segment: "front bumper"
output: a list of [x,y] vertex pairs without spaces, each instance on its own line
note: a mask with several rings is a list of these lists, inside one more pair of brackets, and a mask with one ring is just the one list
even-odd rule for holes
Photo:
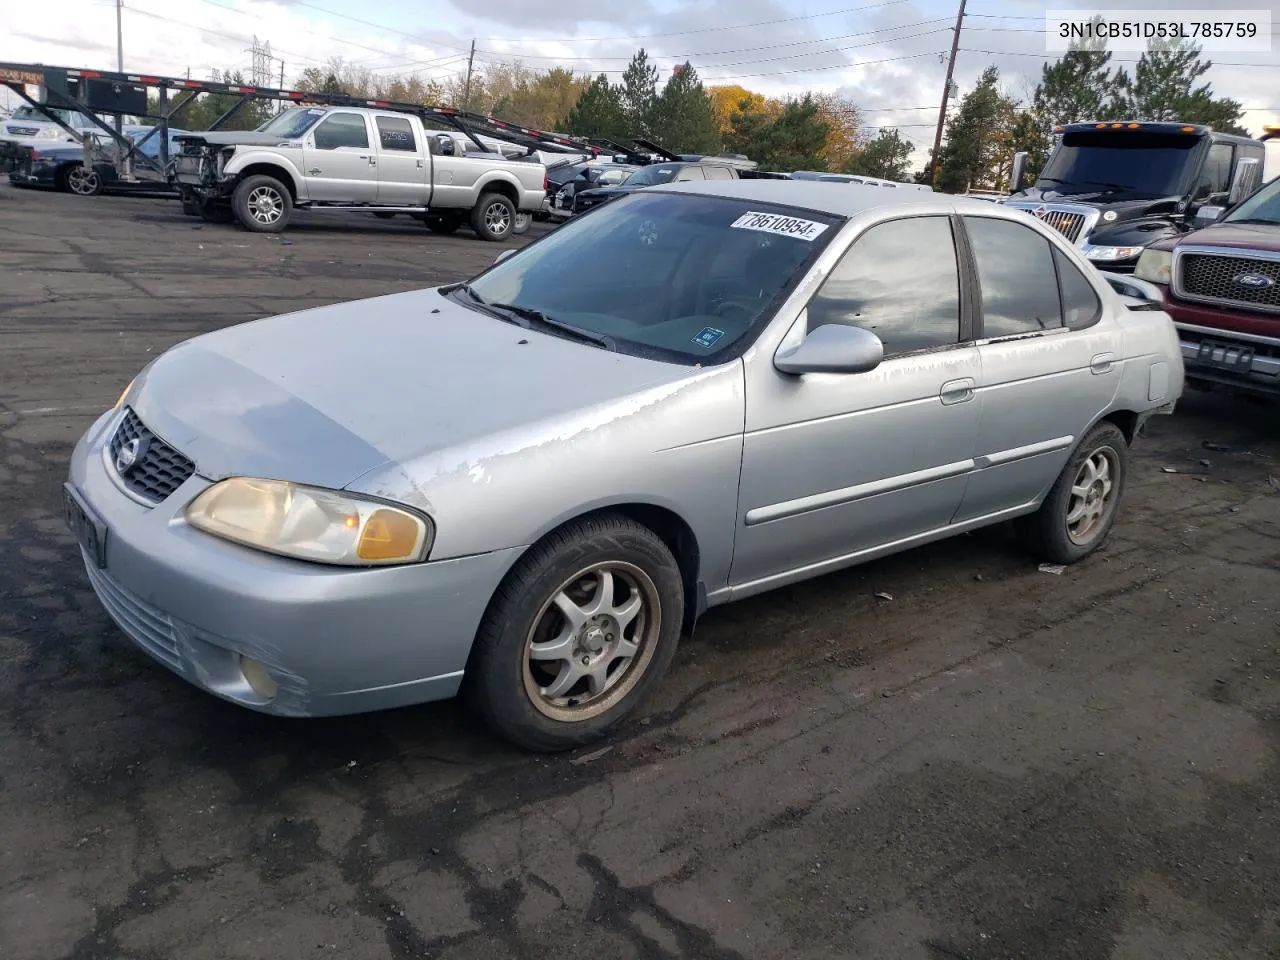
[[[159,505],[146,506],[127,494],[102,452],[123,413],[115,410],[99,419],[74,448],[68,484],[105,530],[102,567],[91,550],[81,549],[91,585],[110,616],[134,643],[163,665],[205,691],[264,713],[292,716],[321,716],[366,712],[451,697],[457,692],[475,633],[494,590],[520,550],[516,548],[470,557],[390,568],[342,569],[279,558],[223,541],[191,528],[181,511],[209,482],[195,474]],[[276,685],[274,696],[261,696],[248,681],[242,656],[263,665]]]

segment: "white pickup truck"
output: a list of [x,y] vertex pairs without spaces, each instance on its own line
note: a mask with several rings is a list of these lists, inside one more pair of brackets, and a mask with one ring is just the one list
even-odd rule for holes
[[187,133],[176,138],[183,148],[172,167],[171,179],[182,195],[185,209],[216,221],[236,220],[257,233],[282,231],[297,208],[383,214],[407,213],[421,219],[437,233],[451,233],[467,222],[481,239],[500,242],[512,234],[518,214],[541,210],[547,187],[545,165],[535,159],[508,159],[493,153],[464,154],[452,133],[426,129],[418,116],[407,112],[345,107],[297,107],[284,111],[254,131]]

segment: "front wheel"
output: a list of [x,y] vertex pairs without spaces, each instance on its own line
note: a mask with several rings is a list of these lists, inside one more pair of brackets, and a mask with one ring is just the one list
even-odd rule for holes
[[1029,548],[1042,559],[1053,563],[1070,564],[1085,558],[1101,546],[1112,528],[1125,485],[1129,460],[1129,448],[1123,432],[1114,424],[1103,421],[1087,434],[1065,466],[1038,511],[1020,521],[1020,530]]
[[65,182],[67,191],[81,196],[96,196],[102,192],[102,179],[97,171],[85,168],[82,164],[74,164],[65,172]]
[[489,193],[481,196],[479,201],[471,212],[471,225],[476,234],[483,240],[498,242],[505,240],[512,234],[517,214],[516,205],[508,198],[498,193]]
[[274,177],[260,174],[245,178],[236,187],[232,196],[232,208],[239,222],[248,229],[257,232],[281,232],[289,221],[292,209],[292,200],[288,189]]
[[547,752],[571,749],[596,740],[615,730],[648,696],[670,664],[678,644],[684,612],[684,593],[680,567],[662,540],[649,529],[622,516],[608,515],[579,521],[547,538],[528,553],[500,585],[481,625],[467,671],[466,685],[472,704],[495,731],[523,748]]

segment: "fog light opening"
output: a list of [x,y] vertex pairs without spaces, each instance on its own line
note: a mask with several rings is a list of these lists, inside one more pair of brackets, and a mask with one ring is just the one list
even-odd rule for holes
[[239,659],[241,672],[254,693],[267,700],[274,699],[277,693],[277,684],[263,664],[255,660],[241,655]]

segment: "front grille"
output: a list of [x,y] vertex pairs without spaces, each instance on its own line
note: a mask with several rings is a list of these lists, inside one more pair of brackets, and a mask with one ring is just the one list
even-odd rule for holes
[[114,621],[132,640],[153,656],[175,670],[181,671],[182,663],[178,650],[177,636],[172,622],[167,615],[138,598],[118,584],[94,563],[91,558],[85,557],[85,563],[90,583],[103,606]]
[[[154,434],[130,408],[126,408],[124,417],[110,441],[109,452],[113,465],[128,488],[150,502],[160,503],[182,485],[194,472],[194,463]],[[125,462],[131,452],[134,458],[130,464]]]
[[1073,242],[1078,240],[1086,218],[1083,214],[1053,210],[1049,210],[1042,218],[1044,223],[1061,233],[1069,240]]
[[[1280,261],[1239,256],[1202,253],[1185,253],[1180,257],[1179,291],[1191,297],[1224,301],[1257,306],[1269,310],[1280,310]],[[1253,278],[1253,283],[1242,283],[1240,278]]]
[[39,129],[32,127],[8,126],[7,130],[10,135],[32,137],[39,135]]

